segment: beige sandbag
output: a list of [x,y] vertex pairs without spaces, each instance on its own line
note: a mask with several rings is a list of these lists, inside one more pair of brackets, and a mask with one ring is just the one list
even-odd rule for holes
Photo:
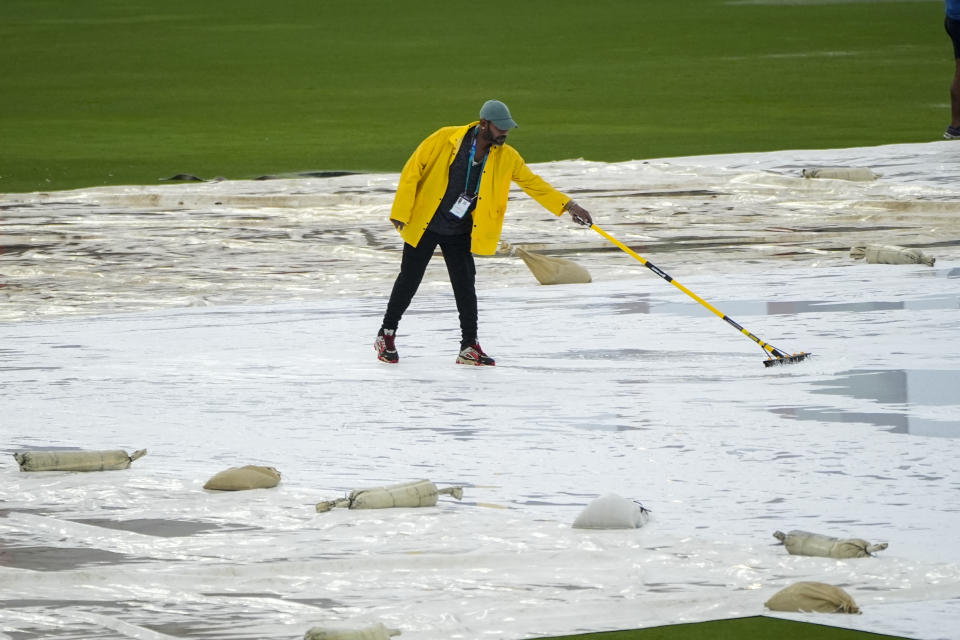
[[540,284],[545,285],[581,283],[591,283],[590,273],[583,267],[575,262],[564,258],[550,257],[529,251],[517,246],[513,251],[523,260]]
[[854,181],[869,181],[876,180],[878,175],[868,168],[848,167],[826,167],[822,168],[804,168],[802,174],[804,178],[835,179]]
[[462,487],[450,487],[443,489],[438,489],[434,483],[428,480],[418,480],[410,482],[381,487],[353,490],[348,497],[335,500],[319,502],[316,506],[317,512],[325,512],[337,507],[346,507],[350,509],[376,509],[383,508],[436,506],[440,494],[449,494],[459,501],[462,497]]
[[935,258],[925,255],[922,250],[915,248],[909,248],[893,245],[859,245],[851,247],[850,256],[856,259],[864,259],[866,263],[881,264],[923,264],[934,267]]
[[265,488],[273,488],[279,484],[281,477],[280,473],[276,468],[265,466],[247,465],[247,466],[231,468],[216,474],[205,483],[203,489],[223,491],[235,491]]
[[138,459],[147,453],[146,449],[136,451],[130,455],[122,450],[91,451],[77,450],[55,451],[29,451],[13,454],[19,465],[21,471],[33,472],[46,471],[78,471],[82,472],[110,470],[120,470],[129,468],[132,462]]
[[387,640],[392,636],[397,636],[401,634],[401,631],[397,629],[390,629],[379,623],[377,625],[357,630],[341,630],[318,627],[312,628],[305,633],[304,640]]
[[766,607],[773,611],[833,613],[842,613],[857,614],[861,611],[850,595],[840,588],[835,586],[819,582],[798,582],[778,592],[765,603]]
[[845,558],[871,557],[873,553],[883,550],[889,547],[887,543],[872,544],[862,539],[853,538],[843,539],[797,530],[793,530],[786,534],[776,530],[773,535],[785,545],[788,552],[792,555]]
[[593,500],[579,515],[571,527],[581,529],[626,529],[642,527],[649,520],[649,511],[637,502],[611,493]]

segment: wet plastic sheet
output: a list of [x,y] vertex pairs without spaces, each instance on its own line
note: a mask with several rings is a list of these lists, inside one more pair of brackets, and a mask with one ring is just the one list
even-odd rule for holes
[[[783,349],[818,354],[800,365],[766,370],[757,346],[593,234],[541,210],[520,192],[512,194],[505,235],[519,244],[540,242],[590,268],[593,283],[566,287],[538,287],[516,257],[478,259],[482,341],[499,366],[480,371],[454,365],[459,328],[444,268],[433,263],[397,337],[402,364],[392,368],[375,360],[371,346],[399,260],[399,244],[386,219],[395,176],[349,176],[323,181],[200,184],[3,197],[5,251],[0,333],[1,434],[8,453],[50,446],[148,446],[151,454],[122,473],[20,473],[11,454],[0,458],[0,591],[6,633],[48,638],[68,621],[82,637],[154,637],[160,629],[240,640],[290,640],[317,626],[361,629],[380,622],[419,640],[536,637],[762,613],[768,595],[797,581],[817,579],[845,586],[864,614],[830,617],[830,623],[935,640],[960,627],[960,556],[942,532],[960,530],[956,501],[960,367],[954,350],[960,295],[956,153],[938,143],[885,148],[668,159],[611,164],[571,161],[536,168],[559,187],[572,192],[615,234],[750,329]],[[315,504],[352,487],[378,487],[412,476],[467,488],[463,503],[443,500],[430,509],[314,510]],[[892,546],[875,560],[791,557],[769,537],[772,522],[802,523],[813,531],[850,531]],[[595,496],[614,492],[640,499],[657,516],[640,529],[590,531],[569,526]],[[284,469],[284,482],[269,491],[210,493],[202,489],[211,472],[241,460]],[[858,241],[920,246],[938,243],[936,266],[861,264],[847,254]],[[803,180],[800,167],[832,164],[877,167],[878,181]],[[71,238],[57,236],[68,220]]]

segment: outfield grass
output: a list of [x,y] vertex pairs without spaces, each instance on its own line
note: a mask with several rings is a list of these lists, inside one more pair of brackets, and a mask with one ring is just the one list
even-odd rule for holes
[[398,171],[416,144],[435,127],[471,120],[485,98],[506,100],[521,126],[510,138],[530,162],[580,157],[608,161],[743,151],[854,146],[936,140],[948,122],[948,86],[954,65],[939,0],[895,2],[668,0],[494,0],[476,4],[453,0],[277,0],[2,0],[0,8],[0,193],[110,184],[151,183],[177,173],[236,178],[310,170]]
[[905,640],[897,637],[842,628],[769,617],[755,616],[752,617],[663,626],[642,629],[585,634],[547,638],[541,640],[812,640]]

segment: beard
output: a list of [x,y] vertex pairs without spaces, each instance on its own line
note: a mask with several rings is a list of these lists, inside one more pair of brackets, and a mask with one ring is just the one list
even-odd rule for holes
[[505,142],[507,138],[507,134],[503,134],[495,137],[489,127],[488,127],[484,129],[483,128],[482,133],[484,140],[490,143],[495,146],[502,146]]

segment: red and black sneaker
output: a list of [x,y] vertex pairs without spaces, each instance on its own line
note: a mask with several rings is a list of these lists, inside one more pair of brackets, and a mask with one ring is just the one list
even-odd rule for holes
[[374,346],[380,361],[391,363],[398,363],[398,353],[395,346],[395,330],[381,328],[378,333]]
[[475,342],[463,347],[457,356],[456,363],[477,366],[495,366],[495,360],[484,353],[482,349],[478,343]]

